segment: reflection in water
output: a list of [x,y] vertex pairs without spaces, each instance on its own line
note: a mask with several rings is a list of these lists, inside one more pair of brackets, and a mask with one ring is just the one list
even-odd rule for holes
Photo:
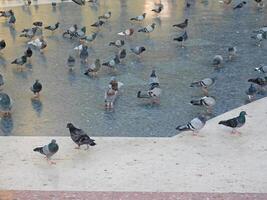
[[6,136],[10,135],[13,129],[13,125],[14,127],[12,116],[4,116],[3,118],[2,116],[0,123],[0,127],[5,136]]
[[41,100],[39,99],[32,98],[31,101],[32,106],[33,108],[36,112],[38,117],[41,117],[41,113],[43,109],[43,104]]

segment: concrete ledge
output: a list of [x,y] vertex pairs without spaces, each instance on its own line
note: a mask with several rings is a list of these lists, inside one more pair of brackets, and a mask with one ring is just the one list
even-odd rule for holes
[[[267,136],[266,132],[267,128],[266,120],[267,116],[267,98],[265,98],[241,107],[210,120],[200,133],[201,137],[194,137],[189,132],[181,134],[171,138],[132,138],[96,137],[97,146],[93,147],[88,151],[74,149],[75,145],[69,137],[53,137],[58,141],[60,148],[54,159],[58,164],[52,166],[47,163],[41,154],[31,151],[34,147],[48,143],[52,137],[0,137],[0,163],[1,167],[0,180],[0,190],[6,190],[85,191],[165,192],[220,192],[227,193],[231,192],[244,193],[267,193],[267,187]],[[242,135],[231,135],[230,130],[218,125],[219,120],[235,116],[243,109],[249,114],[246,125],[240,129]]]
[[16,200],[24,199],[31,200],[35,199],[42,200],[52,199],[61,200],[76,199],[83,200],[81,199],[88,200],[138,200],[183,200],[197,200],[204,199],[209,200],[207,199],[218,200],[267,200],[267,194],[238,193],[157,193],[149,192],[145,193],[137,192],[78,192],[50,191],[46,192],[40,191],[0,191],[0,199],[3,200],[18,199]]

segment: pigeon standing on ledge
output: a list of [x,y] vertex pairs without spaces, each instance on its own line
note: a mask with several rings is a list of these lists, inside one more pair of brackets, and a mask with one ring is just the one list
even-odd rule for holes
[[38,152],[46,156],[48,162],[49,160],[50,164],[56,164],[56,163],[50,160],[53,155],[59,150],[59,148],[58,144],[57,144],[55,139],[53,139],[49,144],[42,147],[38,147],[33,149],[33,151]]
[[83,145],[87,145],[87,149],[89,149],[89,146],[95,146],[96,144],[93,139],[92,139],[81,129],[76,128],[72,123],[68,123],[67,126],[68,130],[69,128],[71,139],[79,146],[75,148],[78,149],[80,149],[80,146]]
[[238,116],[234,118],[228,119],[230,120],[221,121],[217,124],[221,124],[225,126],[233,128],[231,133],[233,134],[238,133],[240,134],[240,132],[236,131],[236,128],[240,128],[241,127],[245,124],[246,120],[245,114],[246,115],[248,114],[244,111],[241,111],[239,115],[240,116]]
[[177,126],[176,129],[176,130],[183,131],[193,131],[193,135],[196,136],[199,130],[203,128],[205,126],[206,122],[206,117],[205,117],[201,115],[202,116],[197,117],[193,119],[189,122],[186,124]]

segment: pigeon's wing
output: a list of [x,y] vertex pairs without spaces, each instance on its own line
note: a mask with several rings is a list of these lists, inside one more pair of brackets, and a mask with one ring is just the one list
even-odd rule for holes
[[194,118],[194,119],[190,121],[190,123],[192,127],[192,129],[197,130],[199,130],[204,127],[205,123],[202,122],[204,121],[202,121],[198,118]]

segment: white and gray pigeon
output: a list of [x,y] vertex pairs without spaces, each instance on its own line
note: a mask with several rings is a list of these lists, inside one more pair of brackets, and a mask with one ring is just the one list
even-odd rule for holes
[[80,53],[80,58],[82,62],[87,62],[87,59],[89,55],[88,48],[88,46],[84,45],[83,44],[82,49]]
[[214,84],[216,79],[217,78],[205,78],[199,81],[196,81],[192,83],[191,83],[190,87],[199,87],[203,90],[206,95],[208,94],[208,88]]
[[176,129],[176,130],[183,131],[193,131],[193,134],[196,135],[196,133],[204,127],[206,123],[206,117],[202,115],[199,116],[193,119],[189,122],[186,124],[177,126]]
[[146,48],[142,46],[136,46],[130,49],[134,54],[139,55],[143,52],[146,51]]
[[114,46],[118,48],[122,47],[125,43],[124,40],[115,40],[117,41],[113,41],[109,43],[109,46]]
[[110,18],[111,18],[111,13],[109,10],[108,12],[98,17],[99,21],[101,19],[105,19],[106,20]]
[[267,39],[267,32],[259,32],[261,33],[256,33],[256,34],[251,36],[251,38],[255,40],[257,45],[260,46],[263,40],[266,39]]
[[93,34],[82,36],[84,37],[80,37],[81,40],[85,40],[87,42],[91,42],[95,40],[98,33],[96,32],[91,33]]
[[132,21],[143,21],[145,19],[146,15],[146,13],[142,13],[144,14],[137,16],[130,19]]
[[156,26],[156,25],[157,24],[153,23],[149,25],[148,25],[145,27],[138,30],[138,32],[150,33],[153,32]]
[[267,73],[267,65],[262,65],[256,68],[255,67],[255,71],[262,73]]
[[218,68],[222,65],[223,61],[223,57],[220,55],[215,55],[212,62],[213,66],[217,67]]
[[23,37],[30,38],[30,39],[34,37],[38,29],[38,27],[34,27],[29,29],[24,29],[22,30],[22,34],[20,34],[20,37]]
[[72,123],[68,123],[67,126],[68,130],[69,128],[71,138],[73,141],[74,142],[78,145],[77,149],[79,149],[81,145],[87,145],[87,149],[89,149],[89,146],[95,146],[96,144],[93,139],[90,138],[87,133],[86,133],[81,129],[76,128]]
[[57,163],[53,162],[50,160],[53,155],[58,152],[59,148],[58,144],[57,144],[55,139],[52,139],[50,143],[47,145],[41,147],[37,147],[33,149],[33,151],[38,152],[46,156],[47,160],[48,161],[52,164],[56,164]]
[[192,105],[203,106],[207,108],[209,113],[211,112],[212,107],[214,107],[216,103],[216,99],[214,97],[210,96],[206,96],[202,97],[198,99],[191,100],[190,102]]
[[235,56],[236,58],[237,53],[237,49],[234,45],[233,47],[229,47],[228,50],[228,56],[229,60],[232,60]]
[[104,66],[108,66],[107,67],[113,68],[118,64],[120,63],[120,60],[118,55],[114,55],[116,56],[110,60],[101,64]]
[[60,23],[58,22],[55,24],[44,27],[44,29],[51,30],[49,31],[54,31],[59,28]]

